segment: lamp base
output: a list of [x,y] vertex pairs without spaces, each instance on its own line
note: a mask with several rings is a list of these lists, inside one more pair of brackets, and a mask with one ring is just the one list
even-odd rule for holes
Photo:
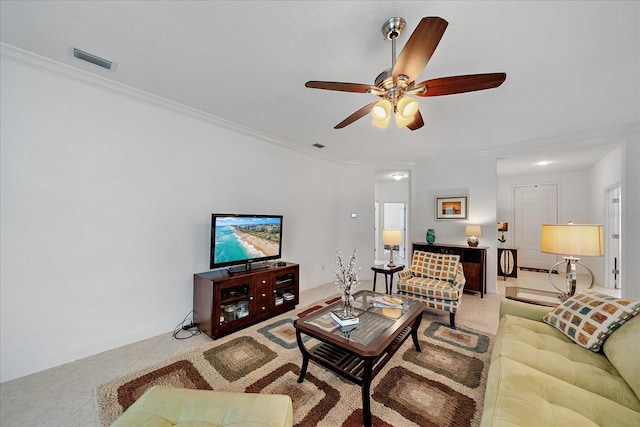
[[479,243],[478,239],[474,237],[471,237],[467,239],[467,242],[470,247],[477,247]]
[[[576,269],[578,264],[585,268],[590,275],[591,279],[590,283],[587,289],[591,289],[594,284],[594,273],[586,266],[579,262],[579,258],[568,256],[570,257],[562,257],[565,261],[561,261],[553,265],[548,274],[549,276],[549,281],[554,288],[558,290],[562,294],[559,300],[564,301],[576,294],[577,276]],[[566,268],[565,272],[566,284],[566,289],[563,290],[556,286],[552,279],[552,274],[560,264],[562,264],[566,261]]]
[[391,247],[390,252],[390,259],[388,264],[387,265],[387,266],[392,268],[396,266],[395,265],[393,258],[393,247]]

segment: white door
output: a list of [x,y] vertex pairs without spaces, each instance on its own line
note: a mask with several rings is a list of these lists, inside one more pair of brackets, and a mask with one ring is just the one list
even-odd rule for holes
[[621,285],[620,269],[621,239],[620,229],[621,215],[620,202],[621,191],[620,186],[607,190],[607,205],[605,229],[605,279],[605,287],[620,289]]
[[514,187],[514,240],[515,246],[518,250],[518,266],[542,269],[548,269],[557,262],[557,256],[540,252],[541,224],[556,224],[558,217],[557,184],[543,184],[541,185],[519,186]]

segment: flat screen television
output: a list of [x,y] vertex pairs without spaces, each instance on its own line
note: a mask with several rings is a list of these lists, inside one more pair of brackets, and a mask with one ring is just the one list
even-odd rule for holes
[[244,265],[246,270],[251,269],[251,263],[281,258],[282,242],[282,225],[283,219],[282,215],[219,214],[212,214],[211,233],[210,268],[214,269],[234,265]]

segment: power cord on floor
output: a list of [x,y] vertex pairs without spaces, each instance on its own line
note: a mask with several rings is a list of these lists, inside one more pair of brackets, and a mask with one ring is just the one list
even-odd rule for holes
[[[173,334],[173,338],[181,340],[188,339],[194,336],[201,334],[201,330],[195,325],[191,319],[191,315],[193,314],[193,310],[186,315],[185,318],[175,327]],[[184,334],[189,334],[185,336]],[[182,333],[183,335],[179,335]]]

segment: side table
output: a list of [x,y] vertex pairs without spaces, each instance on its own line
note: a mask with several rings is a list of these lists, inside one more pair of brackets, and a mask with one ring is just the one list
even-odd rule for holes
[[[393,267],[390,267],[386,264],[382,264],[378,265],[375,265],[370,268],[374,271],[373,291],[376,292],[376,284],[377,274],[380,273],[384,275],[385,281],[385,292],[388,294],[392,294],[393,290],[393,277],[394,273],[402,271],[406,267],[403,265],[397,265]],[[390,276],[390,280],[388,283],[387,277]]]

